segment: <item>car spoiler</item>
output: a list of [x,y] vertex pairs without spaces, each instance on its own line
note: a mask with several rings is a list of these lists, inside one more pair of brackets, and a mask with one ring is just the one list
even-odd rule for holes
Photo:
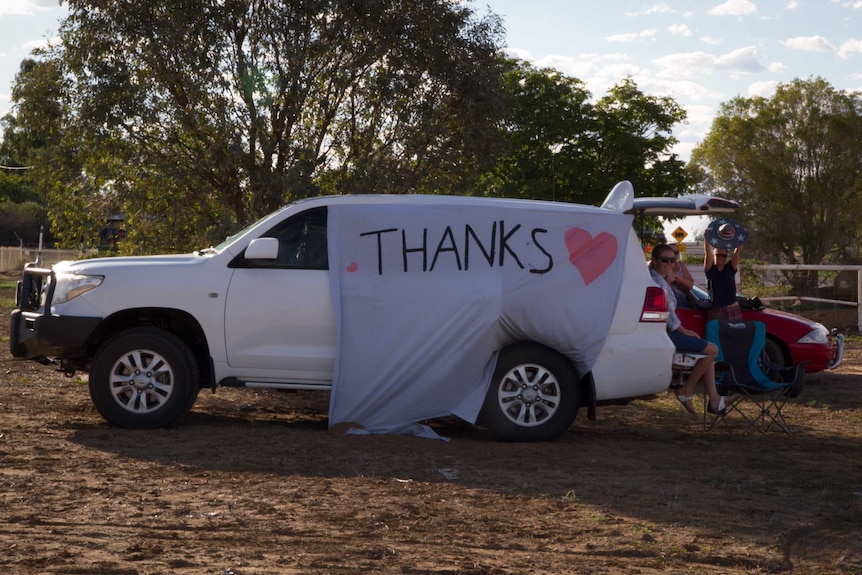
[[641,197],[632,199],[632,207],[626,210],[625,213],[637,215],[646,215],[672,217],[689,216],[700,216],[733,213],[739,209],[739,204],[735,201],[703,194],[690,194],[677,197]]

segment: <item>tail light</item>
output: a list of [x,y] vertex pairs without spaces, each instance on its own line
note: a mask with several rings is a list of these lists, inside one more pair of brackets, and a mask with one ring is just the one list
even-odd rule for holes
[[669,314],[668,302],[666,292],[661,287],[655,286],[647,287],[640,322],[666,322]]

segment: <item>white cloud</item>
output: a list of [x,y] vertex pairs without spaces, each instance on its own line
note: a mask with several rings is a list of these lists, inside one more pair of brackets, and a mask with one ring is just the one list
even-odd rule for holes
[[760,82],[755,82],[749,85],[747,90],[749,97],[754,96],[759,96],[765,98],[770,98],[774,94],[779,82],[775,81],[758,81]]
[[671,54],[651,61],[659,67],[659,75],[665,77],[684,78],[688,78],[696,76],[700,74],[708,73],[715,68],[716,57],[706,52],[699,51],[693,52]]
[[568,76],[574,77],[583,80],[596,71],[595,54],[582,54],[576,57],[555,55],[549,55],[532,62],[538,67],[543,68],[547,67],[556,69]]
[[723,55],[717,56],[702,51],[672,54],[652,61],[659,67],[659,75],[665,77],[688,78],[718,72],[737,74],[747,74],[759,72],[767,69],[759,62],[757,47],[752,46],[735,50]]
[[[700,102],[721,99],[724,95],[699,82],[683,79],[668,79],[657,75],[657,77],[648,77],[636,78],[639,88],[646,93],[672,97],[674,100]],[[685,108],[690,112],[693,106],[689,105]]]
[[631,43],[642,39],[653,38],[657,34],[658,30],[654,28],[650,28],[637,33],[629,33],[617,34],[606,37],[605,40],[609,42],[624,43]]
[[58,45],[60,41],[59,36],[55,36],[51,38],[45,38],[30,40],[26,42],[21,46],[24,51],[29,54],[33,50],[40,48],[47,48],[49,44]]
[[749,0],[727,0],[727,1],[713,8],[709,12],[709,14],[717,16],[740,16],[757,12],[757,8],[755,4]]
[[508,57],[522,60],[529,61],[533,60],[531,52],[527,50],[523,49],[516,48],[506,47],[504,51]]
[[617,34],[606,37],[605,40],[609,42],[625,43],[629,43],[634,42],[638,39],[638,35],[635,33],[625,33],[623,34]]
[[744,73],[754,73],[762,71],[766,68],[759,62],[757,48],[753,46],[738,49],[721,56],[716,59],[716,67],[724,71]]
[[634,17],[645,16],[655,14],[662,14],[671,13],[674,11],[666,4],[662,3],[660,4],[656,4],[645,9],[635,12],[627,12],[625,15],[629,17]]
[[790,49],[799,50],[809,52],[830,52],[835,50],[835,47],[829,43],[827,39],[821,36],[800,36],[798,37],[790,38],[783,42],[784,46]]
[[703,36],[702,38],[701,36],[701,41],[709,45],[717,45],[721,43],[721,40],[713,38],[709,36]]
[[669,32],[674,35],[686,36],[691,36],[691,31],[686,24],[673,24],[668,27]]
[[843,42],[838,51],[838,56],[842,59],[848,59],[854,54],[862,52],[862,40],[853,39]]
[[3,0],[0,3],[0,16],[32,16],[39,12],[46,12],[54,7],[58,4],[56,0]]
[[785,7],[788,10],[793,10],[797,8],[800,4],[798,1],[792,0],[788,2],[787,3]]

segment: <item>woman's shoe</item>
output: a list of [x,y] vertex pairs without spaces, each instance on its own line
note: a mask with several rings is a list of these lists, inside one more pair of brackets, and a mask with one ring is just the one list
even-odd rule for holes
[[719,415],[725,415],[726,411],[726,404],[725,397],[721,395],[718,407],[714,409],[709,403],[707,406],[707,410],[710,414]]
[[677,399],[689,413],[693,415],[697,415],[697,412],[694,407],[692,401],[695,398],[692,396],[687,396],[677,393],[676,396]]

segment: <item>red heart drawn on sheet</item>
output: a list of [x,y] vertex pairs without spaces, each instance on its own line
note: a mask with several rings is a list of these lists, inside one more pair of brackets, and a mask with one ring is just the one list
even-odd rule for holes
[[573,227],[568,230],[565,235],[565,242],[568,249],[570,263],[578,269],[586,285],[590,284],[604,272],[609,267],[616,257],[618,249],[616,236],[606,232],[599,233],[595,238],[587,231],[581,228]]
[[347,272],[352,273],[358,271],[358,265],[356,262],[352,262],[347,268]]

